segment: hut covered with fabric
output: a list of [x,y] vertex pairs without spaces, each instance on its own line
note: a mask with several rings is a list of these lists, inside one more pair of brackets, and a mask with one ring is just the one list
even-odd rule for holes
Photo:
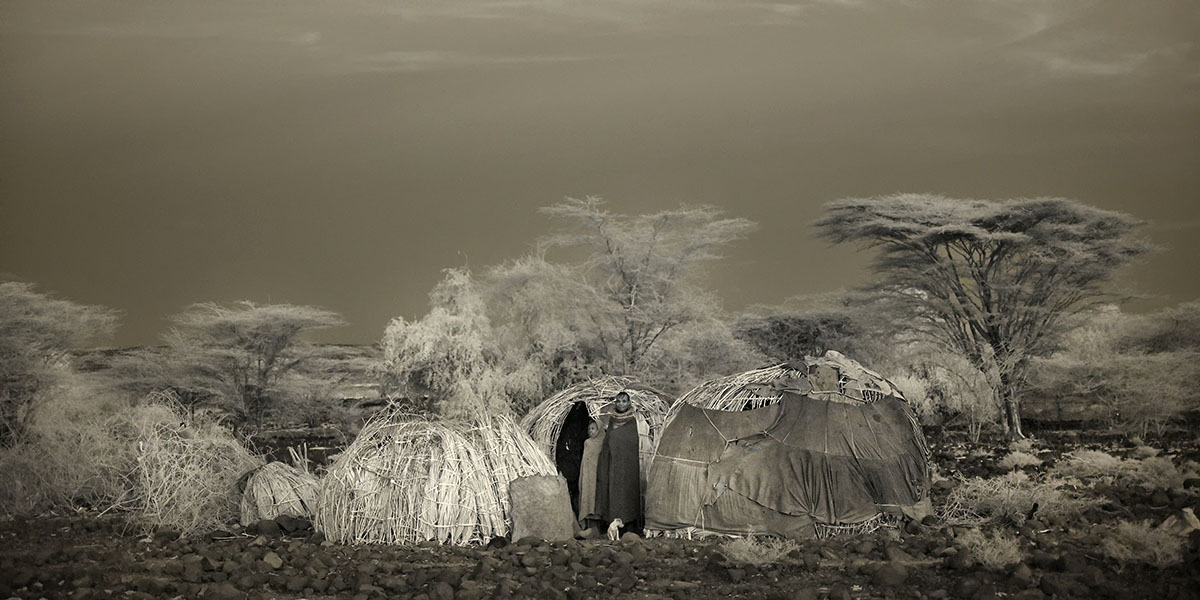
[[578,508],[579,485],[578,480],[588,424],[596,421],[603,430],[606,420],[613,410],[613,399],[621,391],[628,393],[640,433],[639,452],[642,460],[643,490],[654,447],[673,399],[663,392],[638,382],[632,377],[605,375],[567,388],[555,394],[532,409],[521,421],[521,428],[530,435],[567,481],[573,507]]
[[332,541],[351,543],[411,544],[427,541],[457,545],[481,544],[511,532],[510,483],[518,477],[555,474],[554,466],[528,435],[507,417],[490,417],[474,423],[429,420],[387,411],[369,420],[351,445],[337,457],[320,481],[314,527]]
[[914,414],[901,393],[890,381],[832,350],[823,356],[769,367],[706,382],[679,398],[671,407],[650,468],[646,504],[646,530],[651,534],[696,535],[710,534],[745,535],[764,534],[801,539],[872,530],[891,520],[922,517],[930,513],[928,450]]

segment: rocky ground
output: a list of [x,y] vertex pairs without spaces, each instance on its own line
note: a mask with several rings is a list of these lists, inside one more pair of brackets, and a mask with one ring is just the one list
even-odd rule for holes
[[[346,546],[329,543],[302,521],[284,518],[186,540],[166,530],[146,537],[133,531],[122,516],[81,514],[0,521],[0,598],[365,598],[473,599],[501,597],[576,598],[607,597],[701,599],[718,598],[1200,598],[1200,531],[1186,539],[1183,564],[1164,569],[1119,565],[1097,552],[1092,526],[1114,518],[1161,520],[1182,508],[1200,509],[1197,490],[1149,490],[1108,486],[1094,490],[1105,502],[1074,522],[1030,522],[1013,530],[1021,539],[1023,563],[991,571],[966,558],[955,539],[962,531],[935,519],[869,534],[802,544],[777,561],[754,565],[727,559],[720,540],[638,539],[549,543],[527,539],[497,547],[453,548],[429,544],[413,547]],[[970,477],[996,474],[997,454],[974,451],[958,443],[933,447],[940,473]],[[934,503],[942,501],[953,486],[954,477],[937,487]],[[1066,446],[1045,452],[1050,463]]]

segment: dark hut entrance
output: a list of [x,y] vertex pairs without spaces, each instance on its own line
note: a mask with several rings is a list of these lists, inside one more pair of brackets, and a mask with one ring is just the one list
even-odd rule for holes
[[588,424],[592,421],[585,403],[580,401],[573,404],[563,424],[558,438],[556,442],[555,460],[557,469],[566,479],[573,512],[578,513],[579,503],[579,476],[584,444],[587,438]]

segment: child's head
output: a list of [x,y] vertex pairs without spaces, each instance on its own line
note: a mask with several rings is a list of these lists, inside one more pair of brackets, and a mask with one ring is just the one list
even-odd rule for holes
[[599,432],[599,424],[595,421],[590,421],[587,428],[587,434],[589,438],[596,437]]

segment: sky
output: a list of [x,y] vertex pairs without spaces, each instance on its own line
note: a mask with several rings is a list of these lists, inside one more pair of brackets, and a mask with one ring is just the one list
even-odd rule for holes
[[443,269],[465,265],[477,270],[522,256],[551,224],[537,209],[569,197],[602,196],[616,213],[644,213],[689,204],[709,204],[761,224],[757,232],[730,249],[709,280],[729,311],[869,284],[870,254],[852,246],[831,246],[809,226],[829,200],[918,191],[965,198],[1068,197],[1147,220],[1143,236],[1163,249],[1122,274],[1119,284],[1146,297],[1130,308],[1143,311],[1200,297],[1200,47],[1200,4],[1192,0],[805,0],[770,2],[716,0],[6,0],[0,4],[0,274],[75,301],[120,309],[123,322],[111,345],[155,344],[169,324],[166,318],[194,302],[243,300],[320,306],[341,313],[350,324],[321,334],[322,342],[373,343],[392,317],[419,318]]

